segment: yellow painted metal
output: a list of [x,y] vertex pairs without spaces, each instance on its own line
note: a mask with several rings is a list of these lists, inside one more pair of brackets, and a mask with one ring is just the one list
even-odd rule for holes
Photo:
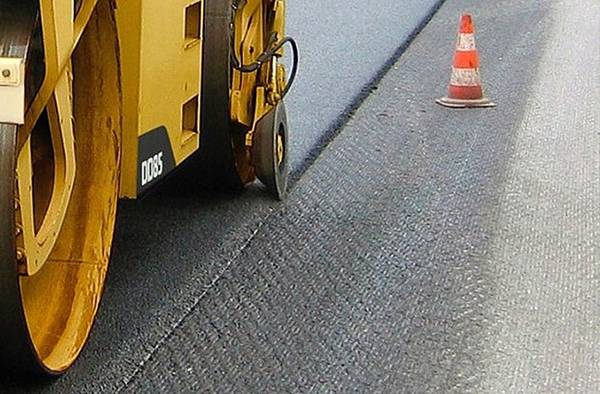
[[[189,23],[201,27],[203,20],[203,5],[201,1],[185,0],[166,2],[159,0],[132,1],[117,0],[117,19],[119,31],[120,53],[124,99],[123,167],[120,178],[121,196],[135,198],[137,193],[138,138],[145,133],[162,126],[166,127],[177,166],[199,147],[199,121],[192,127],[184,127],[184,104],[200,96],[200,80],[202,37],[189,35]],[[46,77],[26,116],[26,122],[19,134],[21,151],[18,157],[19,254],[22,258],[21,273],[31,276],[40,270],[54,247],[70,201],[76,172],[73,124],[70,60],[96,4],[96,0],[85,0],[76,19],[73,14],[73,5],[71,0],[40,0],[46,62]],[[245,146],[250,147],[252,143],[252,131],[258,122],[281,98],[279,94],[285,83],[284,68],[273,61],[255,73],[244,73],[234,70],[231,95],[231,119],[248,129]],[[235,17],[234,51],[243,64],[251,63],[266,50],[270,40],[264,35],[274,35],[276,41],[283,37],[285,5],[284,0],[247,0]],[[48,112],[54,155],[55,173],[52,196],[42,224],[36,230],[32,179],[31,132],[45,108],[51,108]],[[188,13],[192,7],[197,7],[198,13],[191,22]],[[255,21],[267,21],[266,13],[272,16],[269,27]],[[240,151],[243,162],[249,162],[248,151]]]
[[[72,84],[69,77],[60,79],[54,89],[57,117],[51,123],[53,142],[58,134],[52,123],[61,123],[60,136],[65,140],[65,130],[72,130],[73,147],[78,169],[67,210],[55,244],[44,266],[33,276],[22,276],[20,280],[23,306],[33,345],[42,365],[51,372],[62,372],[71,365],[81,350],[92,326],[102,291],[107,268],[116,213],[121,129],[121,108],[115,35],[116,31],[111,21],[111,8],[108,0],[100,0],[94,19],[76,50],[64,50],[73,53],[73,68],[77,74]],[[72,115],[75,120],[72,129],[64,126],[72,123]],[[55,183],[55,190],[61,188]]]
[[[271,23],[269,27],[269,31],[276,32],[280,40],[285,35],[285,31],[286,27],[285,25],[286,5],[285,0],[274,0],[272,6],[274,16]],[[278,53],[279,56],[283,56],[283,48]]]
[[[121,75],[123,86],[124,133],[123,138],[123,163],[120,179],[120,196],[130,198],[137,197],[138,140],[141,135],[161,126],[166,127],[177,166],[199,148],[199,125],[192,129],[183,127],[183,104],[201,95],[200,78],[202,55],[202,37],[191,38],[186,33],[186,9],[198,4],[198,27],[203,25],[203,2],[194,0],[165,1],[161,0],[132,1],[128,0],[115,0],[118,29],[118,39],[120,50]],[[73,19],[73,0],[40,0],[45,39],[46,61],[46,79],[26,115],[26,125],[19,135],[21,147],[26,145],[33,126],[52,97],[55,88],[66,73],[71,55],[95,7],[96,0],[84,0],[76,19]],[[232,76],[231,105],[231,119],[248,129],[247,145],[251,145],[253,129],[258,121],[277,104],[285,81],[284,68],[278,64],[273,73],[267,63],[260,72],[244,73],[234,70]],[[275,33],[278,39],[283,38],[285,27],[285,0],[247,0],[235,17],[235,50],[242,63],[252,63],[266,48],[270,34]],[[258,87],[266,87],[266,97],[261,97]]]
[[[118,197],[133,198],[137,196],[138,145],[140,136],[160,127],[166,128],[176,166],[199,148],[200,105],[195,114],[183,111],[201,95],[202,35],[204,1],[197,0],[81,0],[81,8],[75,17],[73,0],[39,0],[45,57],[45,77],[25,115],[25,123],[18,129],[16,220],[16,243],[22,301],[32,346],[42,366],[53,374],[63,372],[74,362],[87,339],[99,304],[109,260]],[[252,133],[258,121],[278,103],[285,83],[285,69],[275,62],[267,62],[255,73],[232,72],[231,119],[242,129],[236,149],[238,163],[245,163],[243,179],[254,180],[251,156]],[[234,45],[237,57],[245,64],[251,63],[266,50],[273,32],[276,42],[284,37],[285,0],[247,0],[236,15]],[[36,173],[36,161],[40,155],[49,169]],[[283,141],[277,140],[278,159],[283,160]]]
[[[203,44],[201,36],[191,38],[186,32],[189,28],[189,17],[185,12],[196,5],[200,11],[197,24],[202,32],[204,1],[188,0],[146,0],[142,1],[116,0],[116,11],[120,45],[124,106],[123,163],[120,180],[120,197],[136,198],[138,181],[138,149],[139,137],[161,126],[166,127],[176,166],[180,164],[199,148],[200,133],[198,121],[193,129],[185,127],[183,108],[186,103],[201,95],[200,77]],[[274,72],[270,71],[271,64],[265,64],[260,71],[250,73],[232,72],[231,107],[231,119],[249,132],[244,140],[248,149],[252,144],[252,132],[257,122],[277,104],[285,84],[285,71],[282,65],[275,65]],[[247,0],[235,15],[234,26],[235,35],[233,47],[239,59],[245,64],[252,63],[265,49],[273,32],[277,40],[284,38],[285,0]],[[243,179],[249,182],[254,179],[250,165],[250,150],[242,148],[237,149],[237,163]],[[198,107],[197,120],[201,116]]]
[[19,136],[20,144],[24,144],[45,107],[52,97],[55,87],[69,65],[71,57],[96,6],[97,0],[82,0],[82,6],[75,20],[73,13],[73,0],[39,0],[43,30],[46,67],[46,74],[43,84],[26,114],[25,126],[20,132]]
[[[234,22],[235,35],[234,40],[234,49],[238,58],[244,64],[253,63],[267,49],[268,44],[274,44],[270,40],[273,36],[275,42],[283,39],[285,31],[285,0],[248,0],[236,14]],[[237,70],[233,71],[233,84],[231,106],[231,120],[241,124],[253,129],[256,122],[274,107],[281,98],[280,94],[285,86],[285,74],[282,82],[281,73],[285,69],[274,61],[264,65],[261,70],[253,73],[243,73]],[[256,95],[256,89],[260,86],[267,87],[269,94],[269,100],[265,101],[259,100]],[[283,49],[279,49],[278,55],[283,56]]]
[[46,212],[38,213],[44,217],[38,230],[36,227],[36,216],[34,200],[32,149],[30,136],[20,151],[17,162],[18,210],[17,222],[21,231],[17,239],[20,259],[19,263],[20,273],[28,275],[34,275],[41,269],[48,258],[56,242],[65,217],[75,181],[76,162],[75,153],[75,145],[73,125],[71,73],[69,68],[60,80],[55,88],[54,98],[47,111],[53,150],[54,175],[51,196]]
[[[46,70],[46,78],[27,115],[25,124],[19,132],[20,148],[17,163],[18,214],[17,221],[20,231],[17,239],[20,259],[19,269],[22,274],[32,275],[38,272],[43,266],[55,244],[64,220],[75,180],[76,166],[73,131],[71,56],[81,36],[86,20],[79,19],[74,20],[72,0],[40,0],[40,6],[43,30]],[[52,142],[54,149],[54,184],[48,208],[38,230],[35,225],[33,178],[31,143],[31,133],[45,107],[52,108],[48,112]],[[81,18],[90,15],[96,4],[93,0],[83,2]]]
[[[147,0],[141,1],[117,0],[117,18],[121,48],[122,78],[124,93],[124,126],[123,169],[121,179],[121,197],[136,198],[137,192],[138,137],[163,125],[167,130],[176,165],[179,164],[199,148],[199,122],[192,128],[184,127],[184,105],[195,98],[200,98],[200,78],[202,55],[202,38],[200,34],[203,21],[203,2],[188,0]],[[198,28],[197,35],[190,34],[190,25]],[[198,107],[197,120],[201,116]]]
[[283,163],[285,156],[285,142],[283,136],[280,134],[278,134],[276,144],[277,142],[276,148],[276,152],[277,166],[279,166]]
[[[99,0],[92,21],[79,38],[69,34],[69,25],[55,13],[62,10],[64,19],[72,19],[73,2],[51,2],[41,0],[43,20],[54,20],[59,29],[44,26],[44,38],[49,71],[44,87],[35,100],[41,103],[40,94],[50,97],[41,109],[48,114],[55,176],[50,180],[52,198],[61,209],[54,209],[52,200],[41,214],[45,217],[41,225],[36,226],[39,207],[32,208],[37,198],[31,157],[36,155],[32,140],[39,131],[39,122],[26,123],[19,131],[27,136],[19,155],[18,181],[21,210],[17,214],[28,221],[17,228],[21,250],[30,263],[35,258],[38,265],[30,267],[19,279],[23,308],[33,349],[41,367],[51,373],[60,373],[69,368],[81,351],[91,329],[103,289],[113,235],[118,195],[118,176],[120,164],[121,112],[121,96],[115,27],[110,0]],[[68,57],[67,67],[62,67],[63,55]],[[84,1],[82,12],[93,3]]]
[[[270,66],[270,74],[267,83],[267,88],[268,92],[267,97],[268,104],[272,107],[276,106],[282,98],[281,96],[286,84],[286,76],[284,66],[277,63],[277,59],[273,59]],[[285,31],[285,0],[275,0],[273,3],[273,17],[269,29],[276,34],[279,39],[283,38]],[[283,47],[277,53],[278,57],[283,56]],[[264,108],[268,112],[271,108]]]
[[[252,147],[254,139],[254,132],[258,123],[267,113],[273,109],[282,98],[281,94],[286,84],[285,70],[283,66],[277,64],[277,57],[262,65],[260,69],[252,73],[245,73],[234,69],[232,77],[231,105],[230,112],[232,121],[241,125],[246,131],[244,141],[246,147],[237,151],[237,166],[246,182],[252,182],[255,178],[252,163]],[[283,39],[285,34],[285,0],[247,0],[241,8],[237,10],[234,21],[234,41],[233,48],[236,56],[242,64],[252,64],[271,45]],[[283,48],[276,54],[283,57]]]
[[[248,0],[244,4],[235,14],[234,25],[235,34],[234,39],[233,49],[242,64],[250,64],[256,61],[258,57],[266,50],[266,44],[265,33],[268,33],[265,28],[264,24],[260,22],[265,20],[265,6],[263,0]],[[258,82],[259,72],[247,73],[243,73],[234,69],[233,76],[231,99],[231,120],[247,127],[252,127],[254,112],[254,93]]]

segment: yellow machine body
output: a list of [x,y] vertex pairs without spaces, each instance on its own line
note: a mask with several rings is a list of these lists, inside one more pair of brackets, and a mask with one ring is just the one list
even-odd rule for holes
[[[203,2],[186,0],[146,0],[142,1],[118,0],[117,13],[122,71],[123,101],[123,156],[120,193],[122,197],[135,198],[140,190],[162,176],[167,171],[166,162],[171,156],[176,167],[199,148],[199,134],[202,46]],[[145,134],[165,129],[172,152],[154,152],[150,157],[141,157],[139,144]]]
[[[204,8],[204,0],[146,0],[142,1],[116,0],[116,14],[119,37],[123,107],[122,167],[120,181],[120,197],[136,198],[199,149],[200,143],[201,96]],[[257,81],[258,73],[243,73],[234,70],[232,75],[231,108],[231,120],[249,128],[248,146],[252,143],[252,131],[258,120],[274,107],[274,100],[269,101],[266,96],[270,81]],[[264,12],[262,0],[248,0],[243,9],[237,16],[236,25],[246,27],[235,31],[235,42],[246,52],[239,55],[247,62],[254,61],[258,54],[252,52],[264,42],[265,26],[248,23],[258,13]],[[283,36],[285,5],[283,0],[273,1],[277,16],[268,30]],[[283,68],[278,66],[277,83],[284,83]]]
[[[167,174],[202,149],[203,133],[221,133],[232,140],[220,145],[228,150],[237,181],[243,184],[259,179],[281,199],[287,186],[287,118],[282,100],[288,89],[284,67],[276,62],[284,44],[285,0],[101,0],[0,0],[0,173],[0,332],[6,340],[0,345],[0,366],[50,375],[62,374],[72,365],[87,341],[101,298],[110,255],[118,198],[134,199],[159,183]],[[212,92],[221,93],[220,107],[226,115],[225,130],[202,130],[204,97],[202,85],[212,76],[202,75],[207,4],[232,19],[226,22],[221,54],[230,52],[239,64],[232,67],[229,55],[220,58],[211,69],[227,68],[224,85],[212,85]]]

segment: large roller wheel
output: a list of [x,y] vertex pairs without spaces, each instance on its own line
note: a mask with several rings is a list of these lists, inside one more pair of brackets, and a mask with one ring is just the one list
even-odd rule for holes
[[[38,119],[29,125],[0,124],[0,336],[0,365],[3,373],[58,375],[64,372],[73,364],[85,345],[98,309],[107,271],[116,213],[120,143],[120,107],[117,51],[114,42],[116,32],[110,0],[99,0],[95,9],[85,10],[86,2],[82,5],[82,12],[93,12],[92,18],[74,53],[70,70],[56,87]],[[26,74],[39,76],[36,70],[44,69],[33,52],[41,47],[39,27],[23,26],[2,31],[4,38],[0,43],[0,57],[17,48],[28,48]],[[24,6],[25,2],[13,2],[15,7],[0,6],[0,18],[15,21],[15,9]],[[40,80],[28,77],[26,90],[35,96]],[[71,118],[65,119],[63,110],[73,115],[73,126],[66,132],[56,124],[65,125]],[[69,109],[64,110],[65,97],[74,97]],[[28,127],[32,129],[28,137],[22,138]],[[69,176],[76,167],[76,174],[70,183]],[[7,27],[7,21],[0,19],[0,26]],[[14,34],[12,41],[5,37]]]

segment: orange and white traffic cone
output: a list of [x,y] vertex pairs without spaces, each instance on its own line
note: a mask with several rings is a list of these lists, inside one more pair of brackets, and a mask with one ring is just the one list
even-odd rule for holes
[[445,107],[456,108],[470,108],[493,107],[496,105],[484,96],[483,88],[480,73],[480,66],[479,55],[475,43],[475,31],[472,15],[466,14],[461,17],[460,27],[453,64],[451,79],[448,90],[448,96],[435,101]]

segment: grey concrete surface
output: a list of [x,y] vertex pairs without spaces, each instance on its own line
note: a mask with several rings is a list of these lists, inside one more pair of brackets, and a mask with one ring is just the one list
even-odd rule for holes
[[[600,132],[600,78],[594,70],[600,69],[600,6],[594,0],[533,2],[525,0],[487,2],[456,0],[446,4],[295,187],[287,203],[272,204],[258,187],[239,197],[207,197],[178,183],[178,177],[145,201],[122,207],[108,286],[95,333],[81,361],[69,375],[51,384],[6,383],[3,388],[47,392],[517,392],[594,393],[600,386]],[[433,104],[447,83],[458,15],[467,8],[475,14],[487,92],[499,105],[493,110],[450,111]]]

